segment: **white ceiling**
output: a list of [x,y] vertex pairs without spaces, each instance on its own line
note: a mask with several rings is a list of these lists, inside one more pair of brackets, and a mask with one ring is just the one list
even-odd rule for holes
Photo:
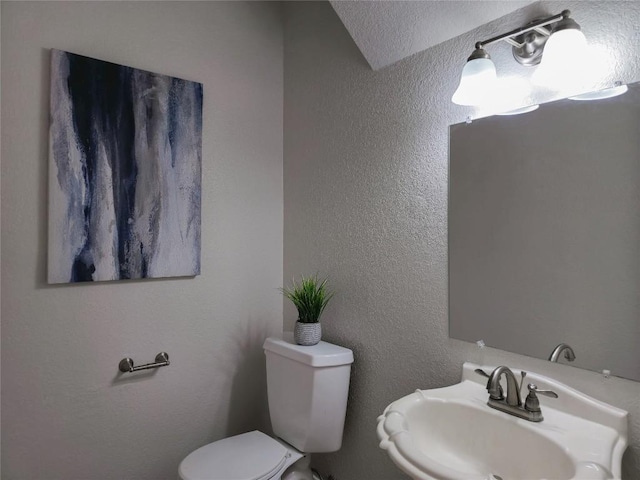
[[512,0],[494,1],[470,0],[462,1],[458,0],[386,1],[368,0],[346,1],[332,0],[331,4],[368,62],[374,70],[380,69],[413,54],[460,35],[534,2],[527,0]]

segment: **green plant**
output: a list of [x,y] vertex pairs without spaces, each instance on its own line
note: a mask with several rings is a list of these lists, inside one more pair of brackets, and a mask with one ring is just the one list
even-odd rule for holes
[[292,301],[298,311],[298,321],[302,323],[317,323],[330,299],[334,296],[334,292],[327,290],[327,279],[319,280],[317,274],[311,277],[306,277],[302,276],[300,283],[296,283],[295,278],[292,282],[292,288],[281,288],[280,290],[285,297]]

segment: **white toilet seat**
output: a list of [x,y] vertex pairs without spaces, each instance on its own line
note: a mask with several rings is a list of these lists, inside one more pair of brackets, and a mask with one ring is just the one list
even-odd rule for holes
[[292,451],[276,440],[258,431],[253,431],[247,433],[223,439],[206,445],[189,454],[181,463],[179,467],[179,475],[181,480],[269,480],[277,476],[288,466],[302,456],[298,451],[297,458],[292,458]]

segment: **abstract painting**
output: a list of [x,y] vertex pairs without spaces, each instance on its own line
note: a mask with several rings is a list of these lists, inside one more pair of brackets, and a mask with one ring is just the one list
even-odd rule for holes
[[51,61],[48,276],[49,283],[60,283],[185,276],[200,275],[201,171],[202,115],[203,84],[94,59],[58,50],[52,50]]

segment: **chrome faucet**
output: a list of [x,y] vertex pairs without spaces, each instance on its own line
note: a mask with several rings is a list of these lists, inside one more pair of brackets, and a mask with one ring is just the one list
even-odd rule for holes
[[564,352],[564,356],[567,361],[574,361],[576,357],[574,351],[571,346],[565,343],[561,343],[555,347],[548,360],[552,362],[557,362],[562,352]]
[[[493,371],[488,380],[487,385],[487,389],[490,396],[490,400],[506,403],[506,405],[513,407],[521,407],[522,403],[520,393],[520,388],[513,372],[507,366],[499,366]],[[500,377],[504,374],[507,380],[506,400],[500,391]]]
[[[519,386],[515,375],[507,366],[498,366],[489,376],[487,384],[487,390],[489,394],[488,406],[493,408],[529,421],[540,422],[543,418],[537,394],[558,398],[557,394],[550,390],[539,390],[535,384],[528,384],[528,394],[523,406],[520,391],[526,372],[521,372],[522,379]],[[503,374],[507,380],[506,398],[505,397],[499,381]]]

